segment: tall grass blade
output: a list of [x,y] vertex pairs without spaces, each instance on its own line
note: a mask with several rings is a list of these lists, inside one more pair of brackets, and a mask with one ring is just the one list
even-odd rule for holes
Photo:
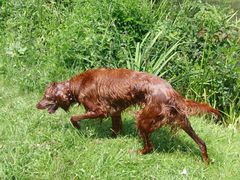
[[155,74],[159,74],[159,72],[161,72],[164,67],[172,58],[177,53],[173,53],[168,59],[167,57],[178,47],[179,43],[179,41],[177,42],[166,52],[161,56],[160,57],[153,65],[152,70],[154,73]]

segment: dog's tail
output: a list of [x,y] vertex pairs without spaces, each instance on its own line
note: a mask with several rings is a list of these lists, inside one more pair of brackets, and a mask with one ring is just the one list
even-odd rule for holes
[[209,105],[205,103],[200,103],[190,100],[186,100],[185,98],[184,102],[186,107],[186,114],[189,115],[199,115],[207,113],[207,114],[211,114],[215,115],[217,119],[220,119],[221,115],[221,112],[220,114],[219,110],[213,108]]

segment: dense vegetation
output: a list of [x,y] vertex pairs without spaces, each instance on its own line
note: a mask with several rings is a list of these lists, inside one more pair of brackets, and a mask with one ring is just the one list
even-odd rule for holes
[[240,48],[239,41],[240,25],[233,11],[222,7],[213,6],[199,2],[180,1],[118,0],[114,1],[104,0],[98,1],[94,0],[84,1],[65,0],[61,1],[54,0],[48,1],[43,0],[35,1],[13,1],[1,1],[0,22],[1,30],[0,34],[1,38],[1,72],[7,78],[18,83],[24,90],[42,90],[46,82],[65,79],[78,72],[95,67],[125,67],[150,72],[162,76],[172,82],[173,86],[186,96],[201,101],[207,101],[227,114],[228,121],[236,121],[240,113],[236,113],[240,106],[239,95],[240,83],[239,68]]
[[240,84],[239,71],[240,46],[239,41],[240,25],[233,11],[226,8],[213,6],[199,2],[180,1],[118,0],[111,1],[107,0],[98,1],[94,0],[83,1],[67,0],[60,1],[54,0],[24,1],[2,0],[1,5],[0,18],[0,31],[1,72],[6,78],[17,83],[25,90],[42,90],[47,82],[66,79],[72,75],[87,69],[97,67],[125,67],[150,72],[162,76],[172,82],[173,86],[186,96],[201,101],[205,101],[222,110],[227,116],[226,120],[234,123],[239,116],[238,110],[240,106],[239,95]]

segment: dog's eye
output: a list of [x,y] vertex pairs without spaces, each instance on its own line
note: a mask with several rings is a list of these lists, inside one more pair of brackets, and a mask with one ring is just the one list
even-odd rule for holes
[[44,96],[47,97],[45,98],[49,100],[53,98],[48,95]]
[[46,95],[45,98],[50,101],[54,101],[54,98],[48,95]]

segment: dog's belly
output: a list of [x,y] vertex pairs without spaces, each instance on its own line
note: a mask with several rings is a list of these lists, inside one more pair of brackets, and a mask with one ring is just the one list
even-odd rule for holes
[[119,97],[113,98],[110,97],[106,98],[100,102],[102,102],[101,107],[106,111],[108,115],[113,115],[119,113],[120,113],[127,108],[132,105],[136,105],[135,104],[139,105],[143,105],[145,102],[145,97],[142,93],[142,95],[134,95],[134,96],[130,94],[126,94],[124,97],[126,98]]

